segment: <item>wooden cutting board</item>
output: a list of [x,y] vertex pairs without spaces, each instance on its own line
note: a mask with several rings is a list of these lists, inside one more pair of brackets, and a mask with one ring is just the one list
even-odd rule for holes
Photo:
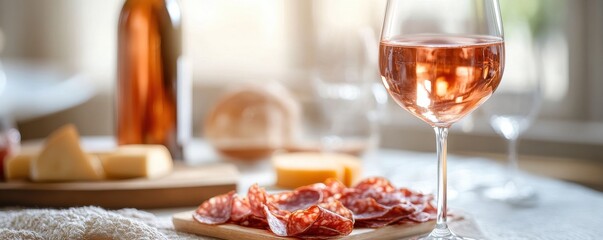
[[0,206],[49,207],[68,207],[92,205],[107,208],[137,208],[141,209],[179,207],[188,207],[197,205],[209,198],[236,189],[239,174],[235,166],[231,164],[218,163],[208,165],[192,167],[176,166],[174,170],[170,175],[156,179],[135,179],[92,182],[35,183],[26,181],[0,182]]
[[[290,240],[296,238],[286,237],[280,237],[275,235],[267,230],[256,229],[244,227],[232,224],[212,225],[202,224],[195,221],[192,217],[193,211],[189,211],[174,214],[172,219],[175,229],[178,231],[201,235],[214,237],[229,240],[238,240],[242,239],[251,240]],[[435,225],[435,221],[429,221],[431,222],[390,226],[377,229],[362,228],[353,230],[351,234],[339,239],[350,240],[373,240],[377,239],[381,240],[398,239],[414,236],[429,232]]]

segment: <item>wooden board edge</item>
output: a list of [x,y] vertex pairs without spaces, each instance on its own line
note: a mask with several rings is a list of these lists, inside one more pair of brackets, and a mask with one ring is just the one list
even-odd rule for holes
[[[172,216],[172,220],[175,230],[178,231],[200,235],[214,237],[222,239],[236,239],[259,240],[290,240],[295,238],[276,236],[266,230],[243,227],[233,224],[209,225],[196,222],[192,217],[193,211],[188,211],[186,212],[177,213]],[[257,238],[250,238],[250,236],[257,236]]]
[[[239,177],[239,173],[235,165],[227,163],[221,163],[204,166],[184,168],[178,168],[168,175],[158,178],[153,179],[145,178],[119,179],[109,179],[101,181],[84,181],[62,182],[33,182],[26,180],[22,180],[0,181],[0,191],[11,190],[31,190],[35,191],[39,190],[74,191],[89,191],[138,190],[168,189],[176,187],[181,188],[206,186],[223,185],[237,184]],[[222,172],[222,174],[206,178],[183,178],[185,179],[173,178],[178,174],[193,174],[197,171],[201,171]]]
[[[101,191],[95,190],[88,191],[72,190],[44,190],[32,191],[20,189],[12,190],[0,190],[0,206],[44,207],[54,207],[61,208],[65,207],[86,206],[92,205],[110,209],[129,208],[149,209],[160,208],[183,207],[195,206],[204,201],[216,195],[222,194],[236,189],[237,185],[235,183],[222,185],[190,187],[180,187],[161,189],[117,190],[105,190]],[[156,196],[164,196],[159,198]]]
[[76,191],[111,191],[146,190],[167,189],[177,187],[183,188],[190,187],[211,186],[237,184],[237,179],[233,177],[225,177],[225,178],[208,181],[202,183],[190,181],[185,182],[183,181],[180,182],[176,181],[167,183],[146,181],[148,179],[136,179],[135,181],[121,180],[114,180],[98,182],[80,182],[48,183],[40,183],[21,181],[16,181],[0,183],[0,191],[17,190],[27,190],[36,191],[40,190],[55,191],[67,191],[71,190]]
[[363,240],[372,239],[387,240],[404,239],[412,237],[417,236],[430,232],[435,226],[435,221],[430,221],[422,223],[415,223],[399,225],[392,225],[384,227],[377,229],[356,229],[349,236],[342,238],[348,240]]

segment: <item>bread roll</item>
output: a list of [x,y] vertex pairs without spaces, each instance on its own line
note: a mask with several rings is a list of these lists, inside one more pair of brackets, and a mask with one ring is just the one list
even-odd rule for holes
[[299,105],[285,88],[279,85],[269,85],[265,86],[253,85],[247,85],[228,92],[221,97],[206,118],[204,126],[204,136],[216,150],[225,156],[235,159],[253,160],[266,158],[274,151],[288,145],[299,131],[300,111]]

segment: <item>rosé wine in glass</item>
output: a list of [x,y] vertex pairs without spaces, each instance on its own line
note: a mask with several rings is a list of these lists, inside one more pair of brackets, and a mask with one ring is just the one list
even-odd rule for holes
[[445,239],[467,239],[452,232],[447,224],[447,142],[448,128],[453,124],[477,108],[489,98],[499,85],[503,74],[505,58],[502,22],[498,0],[388,0],[383,24],[379,54],[379,64],[383,83],[392,98],[403,108],[432,126],[436,135],[436,151],[438,159],[437,204],[436,226],[424,239],[436,240]]

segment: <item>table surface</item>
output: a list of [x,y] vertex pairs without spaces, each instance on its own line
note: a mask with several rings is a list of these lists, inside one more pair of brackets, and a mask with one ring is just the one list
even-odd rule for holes
[[[523,182],[530,185],[537,191],[538,199],[534,206],[514,206],[504,203],[483,198],[479,191],[479,186],[495,184],[504,176],[506,168],[493,161],[484,158],[451,156],[449,160],[448,169],[449,188],[452,193],[449,199],[449,207],[453,209],[460,209],[472,215],[484,234],[491,239],[599,239],[603,234],[603,194],[576,184],[565,182],[559,180],[522,173]],[[435,155],[422,153],[388,150],[382,150],[377,153],[376,162],[377,169],[398,184],[405,184],[429,191],[435,188],[436,164]]]
[[[489,239],[598,239],[603,233],[603,193],[572,183],[525,173],[520,173],[523,180],[537,191],[538,198],[535,204],[530,206],[516,206],[484,198],[479,191],[481,187],[501,182],[505,173],[505,167],[494,161],[486,158],[449,155],[448,173],[449,195],[449,208],[462,210],[473,217],[483,234]],[[386,149],[381,149],[365,155],[364,160],[364,176],[385,176],[398,186],[403,186],[427,192],[434,192],[437,175],[436,160],[435,154]],[[264,186],[273,185],[275,177],[268,161],[252,163],[244,163],[233,161],[238,167],[242,174],[237,191],[244,194],[249,186],[256,182]],[[199,143],[191,153],[193,164],[220,159],[205,143]],[[169,217],[173,213],[184,209],[161,209],[150,211],[161,217]]]
[[[505,173],[505,167],[494,161],[486,158],[449,155],[448,172],[449,208],[460,210],[470,215],[475,221],[483,234],[489,239],[599,239],[603,234],[603,193],[572,183],[525,173],[520,173],[525,183],[530,185],[538,192],[538,200],[533,206],[515,206],[482,197],[478,190],[482,187],[500,182]],[[436,180],[436,154],[386,149],[381,149],[368,154],[363,158],[364,176],[385,176],[397,186],[402,186],[426,192],[434,192]],[[238,191],[244,195],[251,184],[257,183],[263,186],[271,186],[274,182],[275,176],[268,161],[250,162],[229,161],[236,164],[242,175],[239,181]],[[223,160],[202,140],[196,140],[185,150],[188,157],[188,163],[193,165]],[[168,223],[173,213],[193,210],[195,206],[188,208],[146,210]],[[106,138],[102,139],[83,139],[84,146],[90,148],[107,148],[112,146]]]

